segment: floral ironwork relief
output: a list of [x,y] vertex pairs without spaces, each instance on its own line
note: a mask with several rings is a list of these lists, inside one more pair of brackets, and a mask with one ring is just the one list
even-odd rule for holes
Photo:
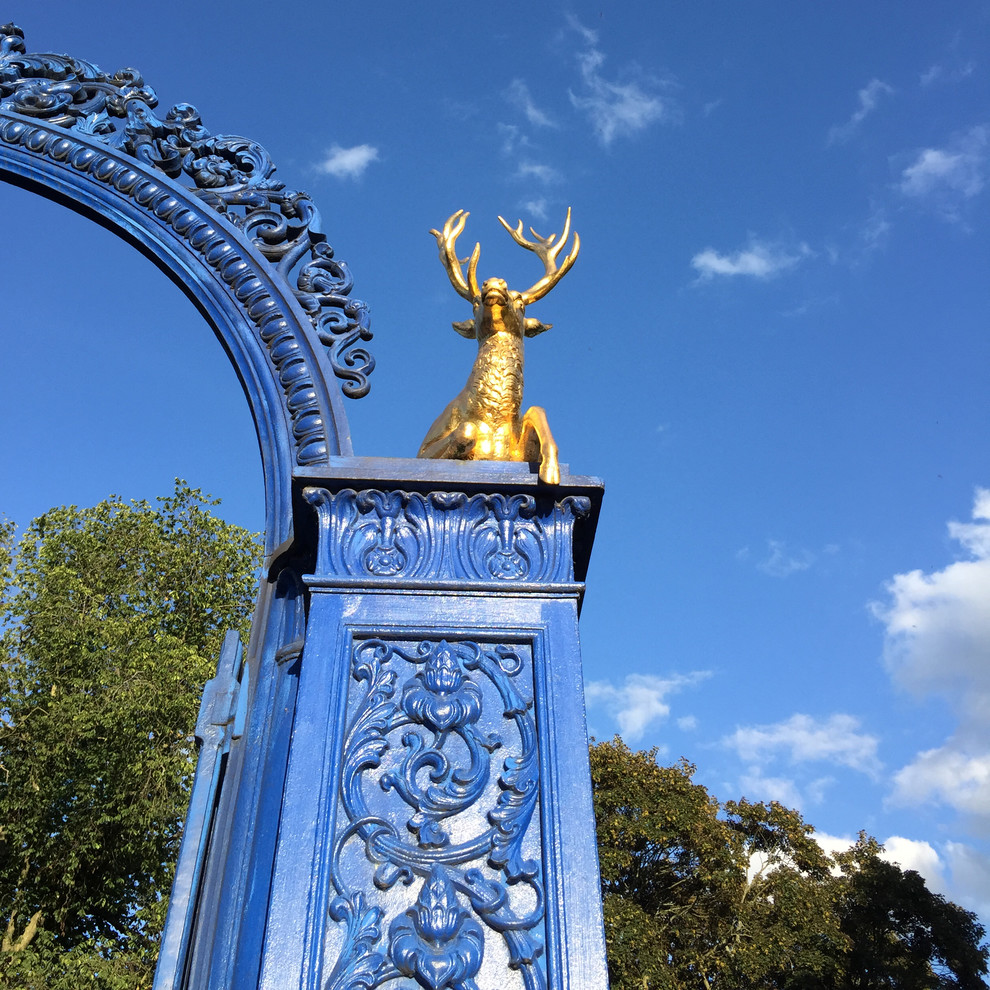
[[532,706],[532,659],[529,648],[442,640],[415,644],[369,639],[357,642],[352,652],[347,732],[342,757],[337,831],[330,870],[336,894],[330,905],[327,990],[369,990],[406,977],[427,990],[475,990],[479,986],[517,986],[530,990],[543,990],[544,890],[539,861],[539,790],[537,732]]

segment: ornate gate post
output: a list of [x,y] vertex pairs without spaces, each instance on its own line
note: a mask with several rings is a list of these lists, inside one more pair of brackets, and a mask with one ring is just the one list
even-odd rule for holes
[[379,987],[406,976],[424,987],[602,988],[607,985],[577,623],[578,608],[602,486],[594,479],[565,477],[559,489],[542,487],[526,465],[350,459],[337,470],[296,479],[318,519],[316,566],[305,580],[311,597],[258,987],[336,990]]
[[[297,547],[313,550],[282,571],[246,716],[222,671],[206,692],[199,731],[205,744],[192,807],[214,794],[216,810],[206,831],[188,825],[155,990],[348,990],[419,986],[432,990],[518,987],[527,990],[602,990],[607,981],[577,619],[603,487],[596,479],[563,475],[559,486],[544,486],[526,464],[339,457],[331,466],[297,470],[293,496]],[[223,791],[209,791],[224,738],[233,739]]]

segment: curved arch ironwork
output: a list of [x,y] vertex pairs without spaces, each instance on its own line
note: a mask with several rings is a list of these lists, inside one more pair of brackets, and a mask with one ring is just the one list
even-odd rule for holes
[[291,477],[295,468],[329,464],[330,456],[351,454],[350,438],[340,392],[355,399],[367,393],[374,359],[363,345],[371,338],[368,306],[351,296],[352,280],[347,265],[337,259],[320,228],[320,215],[309,195],[289,189],[273,177],[276,167],[263,147],[247,138],[210,133],[191,104],[177,103],[162,117],[156,116],[157,96],[135,69],[124,68],[110,76],[91,63],[65,55],[27,53],[22,30],[11,24],[0,26],[0,177],[46,196],[99,222],[139,248],[175,281],[205,317],[223,344],[245,391],[258,433],[265,478],[267,551],[271,552],[291,535]]

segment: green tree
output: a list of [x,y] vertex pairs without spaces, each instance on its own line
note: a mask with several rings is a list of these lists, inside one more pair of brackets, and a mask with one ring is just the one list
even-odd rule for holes
[[98,986],[114,990],[150,986],[195,759],[191,736],[202,686],[212,674],[225,629],[247,630],[262,552],[256,537],[210,513],[217,502],[177,481],[174,493],[152,505],[112,498],[93,508],[57,507],[34,521],[13,549],[13,526],[0,527],[0,905],[0,985],[13,988]]
[[692,779],[695,768],[684,761],[669,768],[657,764],[657,750],[634,752],[618,739],[593,745],[591,755],[611,990],[778,990],[851,990],[855,988],[895,988],[899,990],[974,990],[985,986],[988,952],[977,917],[928,890],[921,876],[881,860],[882,846],[867,836],[834,860],[823,852],[799,814],[776,803],[756,804],[743,800],[722,805]]
[[843,930],[850,936],[851,948],[848,960],[848,986],[870,988],[902,988],[906,990],[928,990],[932,988],[960,988],[964,990],[981,990],[987,986],[982,977],[987,971],[987,950],[979,944],[985,932],[973,914],[928,889],[922,877],[916,871],[904,871],[880,858],[882,847],[871,837],[862,832],[853,848],[836,856],[844,878],[838,883]]

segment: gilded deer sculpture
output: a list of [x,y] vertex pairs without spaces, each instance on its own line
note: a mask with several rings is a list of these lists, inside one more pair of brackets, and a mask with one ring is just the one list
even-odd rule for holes
[[[522,220],[514,229],[499,215],[499,221],[519,245],[535,253],[544,263],[545,275],[524,293],[509,289],[503,278],[487,278],[479,289],[477,274],[480,246],[477,242],[469,259],[459,260],[454,247],[469,214],[459,210],[448,219],[441,231],[431,230],[438,243],[441,260],[456,291],[473,306],[473,319],[451,324],[460,335],[478,341],[478,353],[466,384],[431,426],[420,448],[418,457],[475,460],[479,459],[539,462],[539,478],[550,485],[560,483],[558,453],[543,408],[534,405],[520,416],[523,394],[524,337],[533,337],[553,326],[525,316],[527,306],[545,296],[575,263],[581,242],[575,232],[571,249],[558,266],[557,259],[570,237],[571,212],[569,208],[562,235],[539,236],[531,226],[533,242],[524,237]],[[468,262],[467,278],[462,266]]]

